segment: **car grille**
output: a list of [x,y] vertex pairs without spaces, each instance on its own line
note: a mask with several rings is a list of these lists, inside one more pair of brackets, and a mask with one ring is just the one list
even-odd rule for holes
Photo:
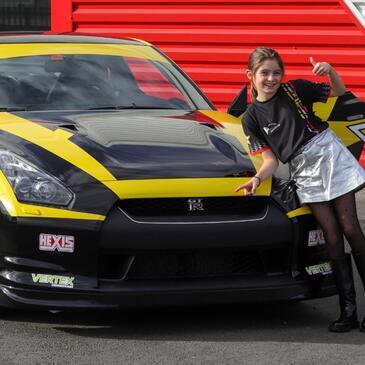
[[168,280],[191,279],[199,278],[202,279],[238,277],[260,277],[270,275],[279,275],[289,273],[289,252],[287,248],[277,248],[279,249],[247,251],[232,250],[188,251],[180,252],[162,251],[142,253],[134,255],[117,255],[113,254],[101,255],[99,266],[99,278],[104,279],[147,280]]
[[241,215],[252,217],[262,216],[266,211],[268,203],[268,198],[264,197],[214,197],[210,198],[202,198],[201,202],[204,210],[197,209],[193,211],[188,198],[172,198],[150,199],[131,199],[121,200],[119,204],[119,208],[128,214],[136,217],[149,216],[155,217],[168,216],[184,216],[235,215]]

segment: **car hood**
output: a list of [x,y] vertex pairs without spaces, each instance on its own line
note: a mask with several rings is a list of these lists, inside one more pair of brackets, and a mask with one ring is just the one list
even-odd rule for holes
[[[100,111],[32,112],[2,113],[2,132],[9,132],[19,138],[14,144],[32,162],[56,175],[62,180],[72,180],[72,176],[67,176],[62,170],[58,173],[50,163],[45,162],[49,153],[55,154],[85,172],[90,173],[100,181],[130,179],[201,178],[253,176],[255,169],[247,153],[235,136],[225,133],[222,125],[202,113],[171,110],[135,110]],[[42,148],[35,152],[34,145]],[[10,139],[3,136],[8,144]]]

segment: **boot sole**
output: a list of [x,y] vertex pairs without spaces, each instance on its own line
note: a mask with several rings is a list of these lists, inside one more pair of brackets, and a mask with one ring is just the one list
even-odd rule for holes
[[[351,327],[341,328],[343,329],[334,327],[332,329],[331,325],[328,329],[329,332],[342,333],[348,332],[354,329],[359,328],[359,322],[351,324]],[[365,332],[365,327],[364,329],[360,329],[360,331]]]

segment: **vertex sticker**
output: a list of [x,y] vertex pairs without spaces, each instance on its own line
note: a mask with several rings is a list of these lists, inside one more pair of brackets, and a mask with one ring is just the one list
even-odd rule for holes
[[309,231],[308,240],[308,246],[311,247],[325,244],[325,240],[324,238],[323,231],[320,229],[316,229],[318,230],[313,230]]
[[67,252],[72,253],[74,252],[75,238],[74,236],[65,235],[45,234],[43,234],[43,233],[39,235],[39,249],[43,251],[54,251],[56,250],[60,252]]
[[325,262],[319,264],[307,267],[305,269],[309,276],[320,274],[325,275],[332,273],[332,268],[330,262]]
[[75,278],[74,277],[55,275],[48,274],[32,273],[32,279],[34,283],[39,284],[48,284],[53,287],[73,288],[74,286],[73,282]]

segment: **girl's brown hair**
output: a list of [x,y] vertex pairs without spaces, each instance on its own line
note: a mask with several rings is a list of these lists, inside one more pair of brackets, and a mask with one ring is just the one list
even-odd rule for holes
[[[269,59],[276,60],[283,74],[284,74],[284,63],[281,57],[278,52],[271,48],[264,47],[257,48],[250,54],[247,67],[251,72],[254,77],[256,72],[263,62]],[[251,80],[251,94],[252,98],[257,98],[257,90],[252,79]]]

